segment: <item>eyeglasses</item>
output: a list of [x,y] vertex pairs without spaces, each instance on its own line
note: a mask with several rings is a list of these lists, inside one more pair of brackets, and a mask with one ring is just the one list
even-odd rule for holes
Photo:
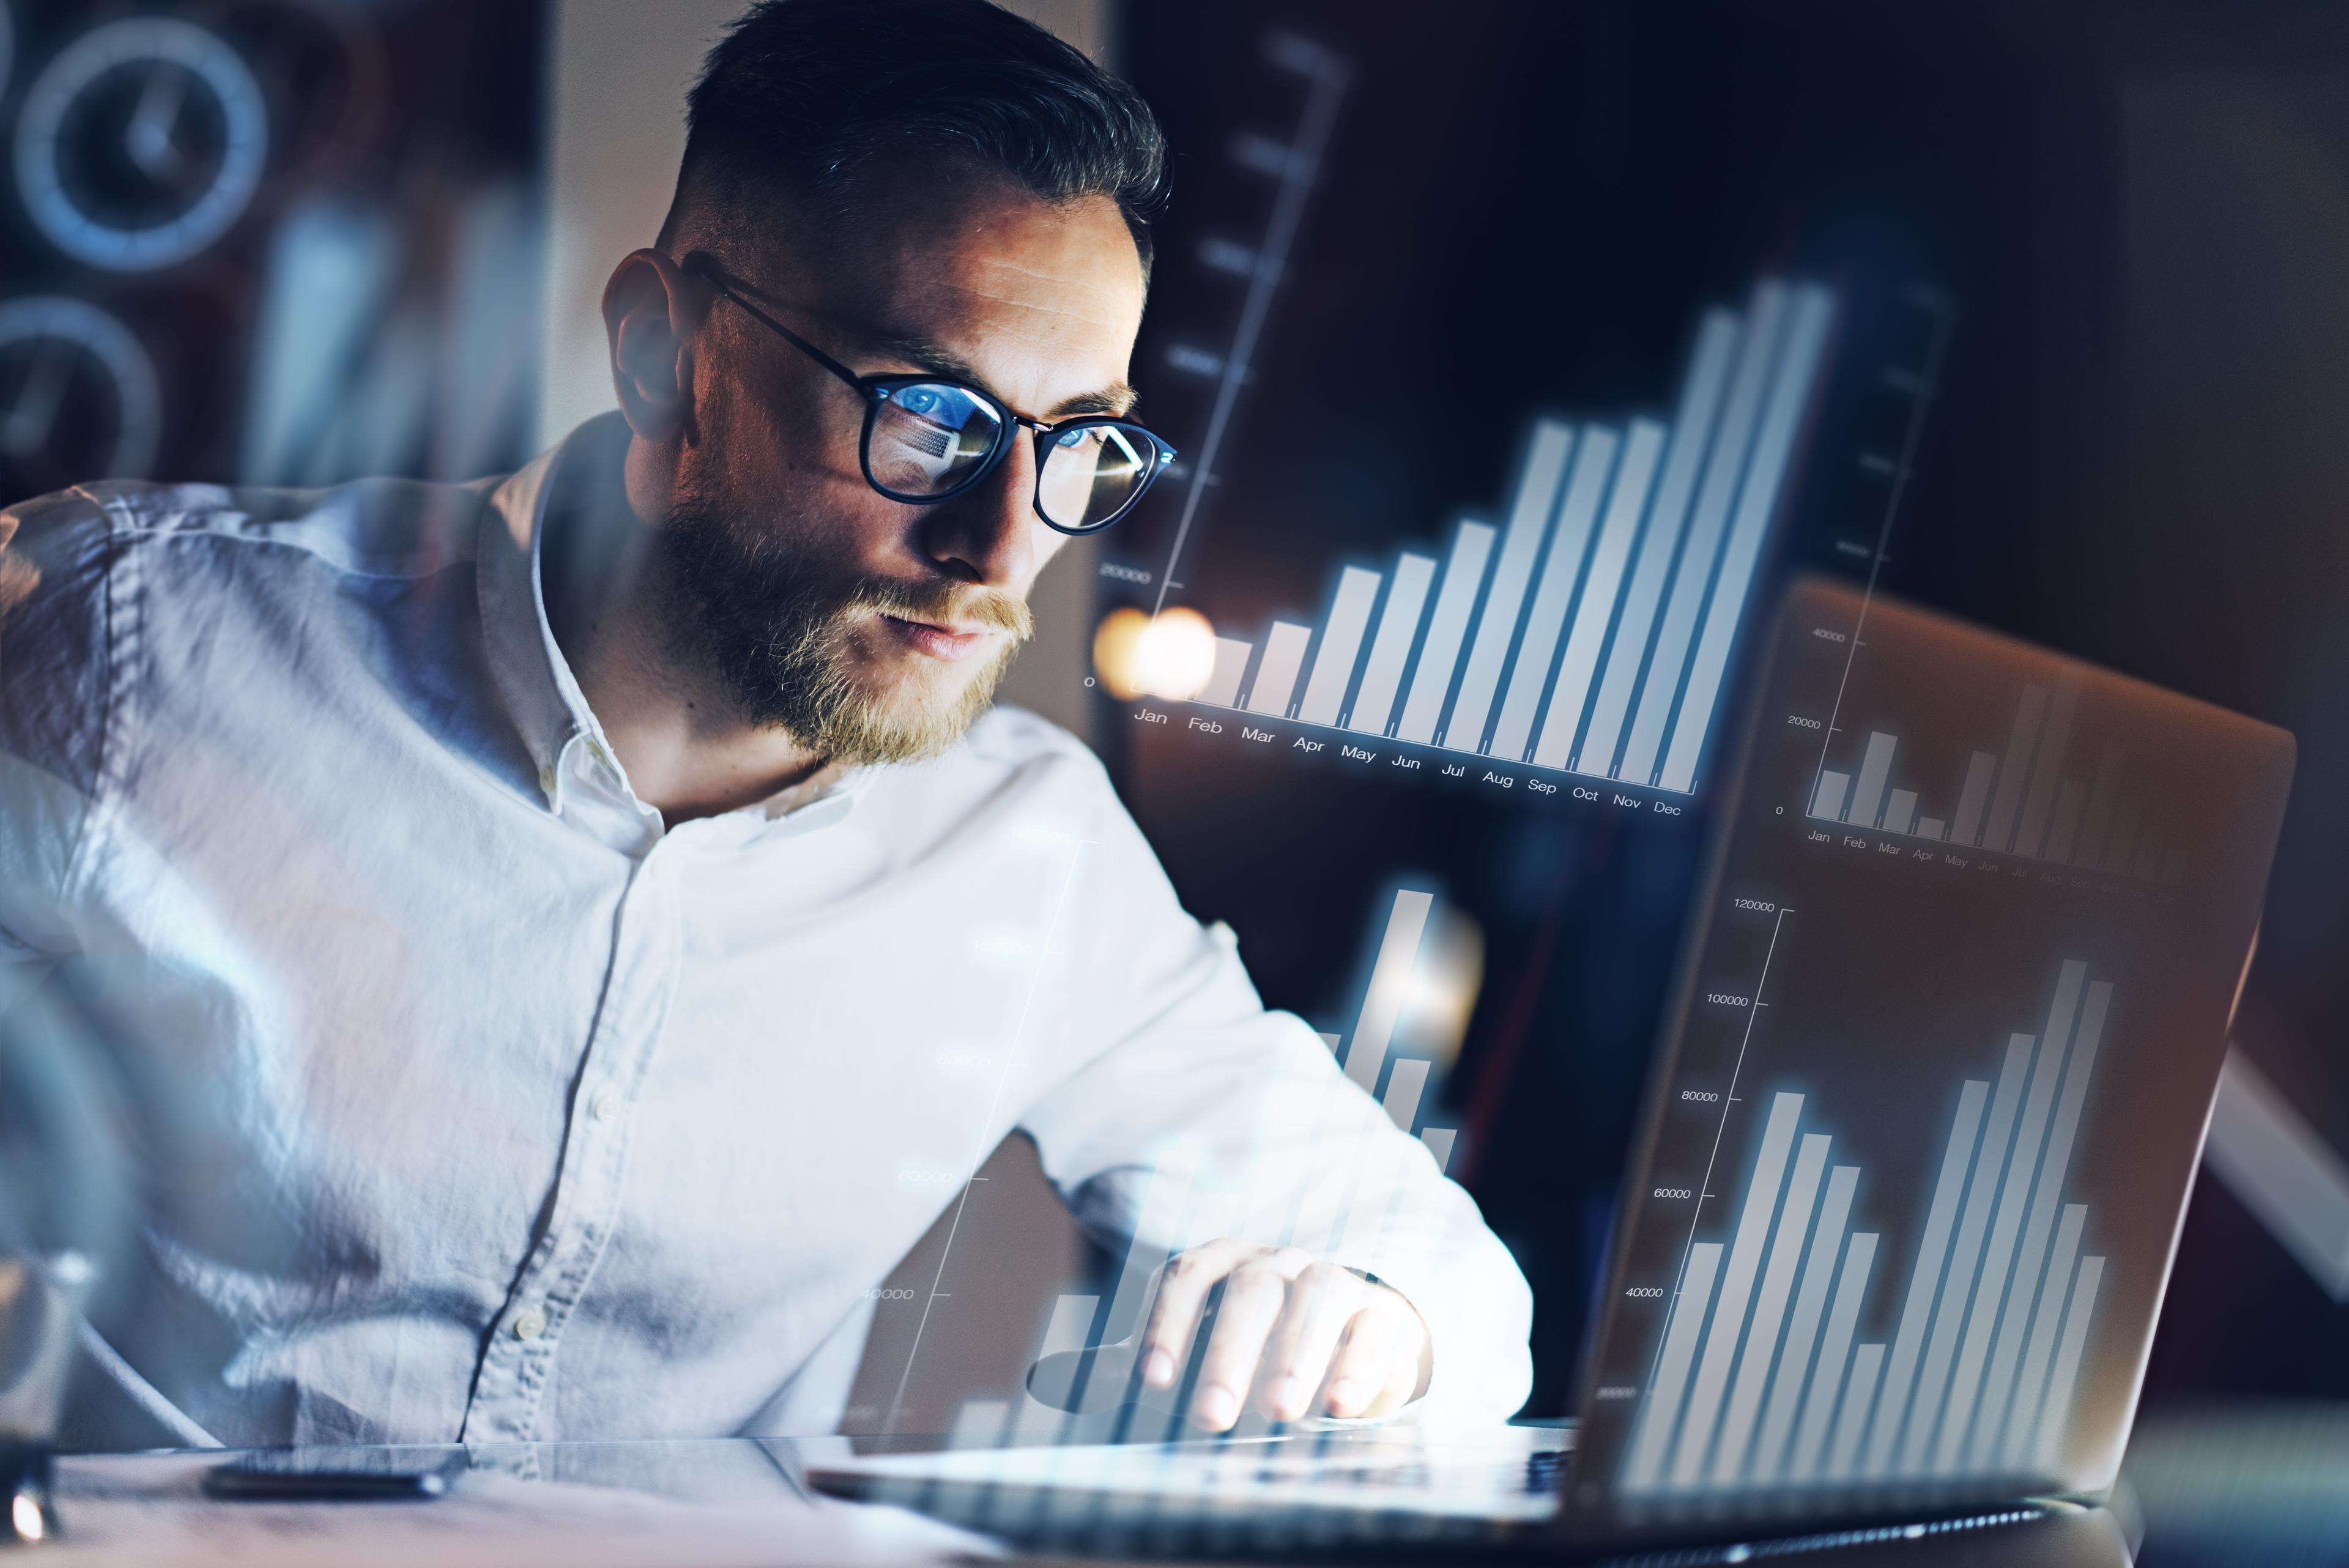
[[903,504],[935,504],[965,493],[983,483],[1009,452],[1018,426],[1034,432],[1038,457],[1034,512],[1049,526],[1066,535],[1100,533],[1126,515],[1176,455],[1174,449],[1143,426],[1110,416],[1081,416],[1049,423],[1017,414],[990,394],[964,383],[926,375],[858,375],[741,296],[716,269],[697,258],[687,264],[723,296],[856,391],[866,404],[859,448],[863,473],[875,492]]

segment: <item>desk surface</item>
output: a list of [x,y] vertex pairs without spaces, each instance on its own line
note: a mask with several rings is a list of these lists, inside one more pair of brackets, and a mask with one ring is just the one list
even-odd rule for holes
[[935,1563],[994,1551],[984,1540],[893,1508],[863,1507],[816,1497],[799,1485],[796,1445],[777,1439],[471,1446],[472,1467],[447,1498],[427,1502],[217,1502],[202,1497],[198,1482],[217,1451],[60,1458],[55,1489],[62,1538],[37,1556],[43,1563],[138,1563],[143,1568],[357,1568],[425,1563],[440,1568],[545,1563],[585,1568],[656,1563],[681,1568],[743,1564]]
[[[424,1563],[450,1568],[477,1564],[675,1565],[925,1563],[1000,1552],[985,1540],[893,1508],[853,1505],[814,1496],[799,1479],[807,1462],[841,1450],[841,1440],[730,1440],[473,1446],[471,1469],[450,1497],[432,1502],[212,1502],[197,1490],[202,1472],[222,1456],[195,1452],[71,1457],[58,1460],[57,1508],[66,1535],[37,1557],[55,1565],[136,1563],[143,1568],[267,1568]],[[2101,1511],[1948,1536],[1816,1552],[1818,1562],[1931,1568],[1957,1563],[2120,1568],[2129,1561],[2118,1526]]]

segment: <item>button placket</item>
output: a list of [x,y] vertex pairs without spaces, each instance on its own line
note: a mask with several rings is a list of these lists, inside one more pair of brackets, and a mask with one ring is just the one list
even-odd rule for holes
[[677,904],[666,878],[646,876],[641,866],[623,900],[603,1004],[582,1062],[581,1079],[605,1085],[576,1103],[565,1136],[549,1223],[514,1285],[481,1360],[462,1433],[468,1441],[535,1441],[541,1397],[551,1377],[565,1320],[583,1294],[608,1241],[625,1176],[629,1128],[617,1113],[651,1063],[675,989],[682,951]]

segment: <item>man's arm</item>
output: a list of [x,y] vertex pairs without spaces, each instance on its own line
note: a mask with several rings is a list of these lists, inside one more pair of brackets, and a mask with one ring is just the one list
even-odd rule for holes
[[1430,1154],[1340,1070],[1318,1037],[1296,1017],[1265,1011],[1236,954],[1184,912],[1139,832],[1113,803],[1096,819],[1087,927],[1071,937],[1081,954],[1078,1020],[1105,1024],[1112,1044],[1032,1106],[1023,1119],[1050,1175],[1081,1219],[1098,1231],[1134,1237],[1138,1256],[1174,1256],[1143,1321],[1143,1376],[1160,1387],[1174,1381],[1208,1293],[1220,1283],[1224,1296],[1190,1410],[1202,1426],[1226,1428],[1249,1401],[1278,1419],[1324,1409],[1341,1416],[1383,1415],[1423,1393],[1444,1410],[1500,1417],[1516,1410],[1530,1387],[1530,1292],[1464,1191],[1444,1179]]

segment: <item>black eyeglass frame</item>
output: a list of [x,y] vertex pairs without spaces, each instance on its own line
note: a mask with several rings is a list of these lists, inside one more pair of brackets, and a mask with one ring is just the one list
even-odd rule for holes
[[[859,441],[860,468],[870,487],[888,499],[909,504],[937,504],[965,494],[985,482],[1007,455],[1019,427],[1032,431],[1038,444],[1037,483],[1030,508],[1048,527],[1070,536],[1089,536],[1104,531],[1129,514],[1162,472],[1176,460],[1176,449],[1145,427],[1113,415],[1082,415],[1058,421],[1040,421],[1015,412],[985,389],[936,373],[860,375],[743,297],[713,265],[694,257],[685,266],[707,280],[717,292],[858,393],[866,404]],[[915,385],[947,386],[988,406],[999,419],[995,444],[968,476],[946,490],[918,493],[903,493],[882,483],[874,473],[869,452],[878,412],[897,391]],[[1079,526],[1063,525],[1044,512],[1040,500],[1048,438],[1072,431],[1112,427],[1144,444],[1156,458],[1147,461],[1132,493],[1116,511],[1099,522]]]

